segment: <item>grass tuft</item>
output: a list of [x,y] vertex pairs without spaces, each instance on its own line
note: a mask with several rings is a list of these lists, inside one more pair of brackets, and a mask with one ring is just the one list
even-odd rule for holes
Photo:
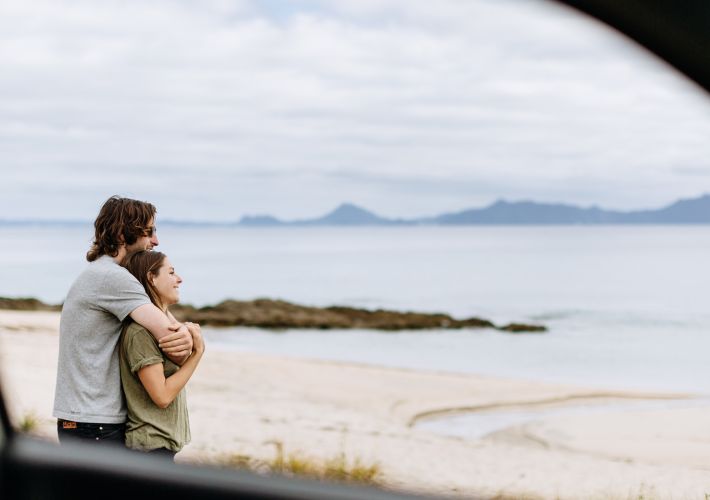
[[29,412],[24,415],[20,421],[17,426],[18,430],[24,433],[31,433],[36,430],[39,424],[39,419],[33,412]]
[[279,441],[272,441],[276,449],[276,455],[270,460],[265,461],[241,454],[229,455],[219,460],[219,464],[227,467],[240,469],[263,474],[276,474],[294,477],[301,477],[323,481],[347,483],[354,483],[375,486],[379,486],[382,473],[379,464],[365,464],[359,457],[349,461],[343,452],[326,460],[310,457],[301,453],[285,453],[283,443]]

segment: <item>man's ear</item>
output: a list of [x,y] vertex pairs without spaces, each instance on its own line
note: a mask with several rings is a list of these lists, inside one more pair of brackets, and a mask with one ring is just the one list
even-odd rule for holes
[[119,246],[125,246],[125,238],[123,234],[119,232],[118,237]]

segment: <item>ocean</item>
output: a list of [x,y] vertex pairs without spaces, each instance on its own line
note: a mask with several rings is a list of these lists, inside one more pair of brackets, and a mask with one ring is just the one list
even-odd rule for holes
[[[543,323],[550,329],[546,334],[512,334],[491,330],[424,331],[397,332],[316,330],[270,331],[244,328],[204,329],[212,348],[367,363],[586,385],[597,388],[661,390],[710,394],[710,311],[707,306],[710,284],[710,226],[672,226],[320,227],[261,228],[193,227],[159,225],[159,250],[167,253],[184,281],[181,290],[182,302],[202,306],[226,299],[279,298],[306,305],[338,305],[449,313],[457,317],[480,316],[501,324],[513,321]],[[0,226],[0,296],[30,296],[54,303],[61,302],[74,278],[86,264],[84,257],[92,235],[88,226]]]

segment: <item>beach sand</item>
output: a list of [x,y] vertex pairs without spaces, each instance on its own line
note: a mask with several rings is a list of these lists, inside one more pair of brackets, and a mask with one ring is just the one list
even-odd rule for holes
[[[538,498],[661,499],[705,498],[710,492],[710,407],[706,406],[603,412],[598,406],[616,401],[693,396],[603,391],[587,388],[450,373],[386,368],[376,366],[219,351],[208,346],[206,355],[189,385],[188,394],[193,441],[178,455],[178,461],[208,462],[239,455],[265,460],[274,458],[276,442],[282,443],[285,453],[298,453],[317,459],[333,458],[343,452],[348,459],[380,464],[385,487],[434,495]],[[39,420],[34,432],[56,441],[55,420],[51,417],[56,369],[59,313],[0,311],[0,361],[3,392],[15,423],[32,414]],[[467,412],[539,411],[570,406],[591,409],[571,414],[549,414],[475,438],[440,435],[417,425],[421,421],[443,415]]]

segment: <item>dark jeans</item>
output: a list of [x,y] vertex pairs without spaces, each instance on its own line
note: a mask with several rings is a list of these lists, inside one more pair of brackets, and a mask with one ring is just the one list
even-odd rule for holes
[[93,442],[99,445],[118,445],[125,446],[125,423],[117,424],[95,423],[90,423],[76,422],[58,419],[57,424],[57,431],[60,444],[70,440],[79,439],[86,442]]

